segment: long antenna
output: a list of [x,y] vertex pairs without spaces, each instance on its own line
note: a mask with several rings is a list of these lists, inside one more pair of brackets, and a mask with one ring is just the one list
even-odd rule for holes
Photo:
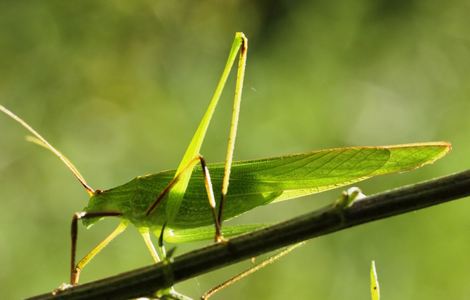
[[90,196],[95,193],[94,189],[89,186],[84,178],[80,173],[76,167],[71,163],[69,159],[56,149],[44,138],[22,119],[6,108],[0,104],[0,111],[1,111],[19,123],[31,133],[35,137],[27,137],[28,141],[35,143],[45,148],[50,151],[55,155],[62,161],[78,180],[86,190]]

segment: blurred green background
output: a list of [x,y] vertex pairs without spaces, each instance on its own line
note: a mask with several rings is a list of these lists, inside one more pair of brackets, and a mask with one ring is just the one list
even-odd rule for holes
[[[372,193],[466,169],[470,164],[470,34],[469,5],[467,1],[300,1],[87,1],[0,1],[0,102],[23,117],[75,163],[94,188],[111,188],[136,176],[176,167],[205,109],[223,67],[235,31],[244,31],[250,40],[247,71],[235,159],[249,159],[338,146],[391,144],[440,140],[452,141],[453,149],[449,156],[431,166],[409,173],[376,178],[359,184],[365,193]],[[376,259],[383,299],[468,299],[470,294],[470,233],[470,204],[461,199],[455,202],[362,226],[314,240],[277,263],[224,291],[216,299],[308,299],[369,299],[369,262]],[[60,162],[49,153],[23,141],[25,131],[5,116],[0,117],[0,299],[17,299],[49,291],[68,279],[70,222],[72,214],[86,206],[87,195]],[[151,259],[137,231],[131,228],[107,248],[84,270],[81,280],[85,282],[150,264]],[[326,193],[257,209],[237,219],[239,223],[280,221],[314,209],[336,198],[340,191]],[[211,162],[224,160],[233,86],[231,82],[213,121],[201,153]],[[248,266],[246,262],[179,284],[178,290],[194,297]],[[107,220],[87,231],[80,227],[79,246],[80,256],[112,230],[117,220]],[[196,245],[183,245],[176,250],[181,253]]]

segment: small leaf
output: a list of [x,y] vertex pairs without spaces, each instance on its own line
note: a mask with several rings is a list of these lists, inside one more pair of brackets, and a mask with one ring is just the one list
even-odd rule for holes
[[370,281],[371,299],[374,300],[380,300],[380,292],[378,279],[376,270],[375,261],[372,261],[371,263],[370,276]]

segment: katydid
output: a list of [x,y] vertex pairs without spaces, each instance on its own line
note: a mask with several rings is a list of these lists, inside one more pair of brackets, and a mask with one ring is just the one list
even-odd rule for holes
[[[180,243],[214,238],[216,242],[226,242],[225,238],[251,231],[262,225],[243,225],[222,227],[222,222],[259,206],[312,194],[350,184],[378,175],[406,171],[431,163],[445,155],[450,149],[450,143],[439,142],[372,147],[354,147],[330,149],[263,159],[232,162],[248,47],[247,40],[243,33],[236,33],[226,64],[209,105],[177,169],[134,178],[129,182],[114,188],[103,190],[93,189],[70,161],[22,119],[1,105],[0,110],[24,126],[33,136],[30,140],[48,149],[61,159],[89,194],[89,203],[81,212],[74,213],[72,223],[71,271],[70,280],[71,285],[78,284],[80,272],[90,260],[131,224],[138,228],[153,259],[157,262],[163,258],[160,247],[154,248],[149,233],[161,234],[167,243]],[[213,114],[237,55],[238,61],[233,108],[225,163],[207,164],[199,152]],[[79,219],[88,228],[104,217],[118,217],[121,221],[116,229],[76,264],[75,259],[77,240],[77,228]],[[221,194],[214,195],[214,191]]]

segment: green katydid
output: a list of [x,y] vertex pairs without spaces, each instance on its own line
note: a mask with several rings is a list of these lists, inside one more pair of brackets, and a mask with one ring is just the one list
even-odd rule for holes
[[[70,284],[78,284],[80,272],[90,260],[131,224],[138,228],[151,255],[156,262],[162,259],[162,249],[153,247],[149,233],[163,236],[164,240],[170,243],[180,243],[208,239],[214,236],[216,242],[225,242],[224,238],[254,230],[261,225],[243,225],[222,227],[222,221],[232,218],[259,206],[312,194],[350,184],[378,175],[406,171],[431,163],[445,155],[450,149],[450,143],[439,142],[373,147],[354,147],[330,149],[256,160],[232,162],[248,47],[247,40],[243,33],[236,33],[226,64],[209,105],[177,169],[144,176],[139,176],[127,183],[107,190],[95,190],[88,184],[75,166],[29,125],[0,104],[0,110],[19,122],[34,136],[30,140],[48,149],[63,161],[89,194],[89,202],[82,212],[74,214],[72,225],[72,243]],[[232,116],[225,163],[206,164],[200,151],[209,123],[238,54],[238,65]],[[75,259],[77,239],[77,224],[79,219],[88,228],[101,218],[110,216],[117,217],[122,220],[115,230],[76,264]],[[214,191],[220,191],[220,197],[214,197]]]

